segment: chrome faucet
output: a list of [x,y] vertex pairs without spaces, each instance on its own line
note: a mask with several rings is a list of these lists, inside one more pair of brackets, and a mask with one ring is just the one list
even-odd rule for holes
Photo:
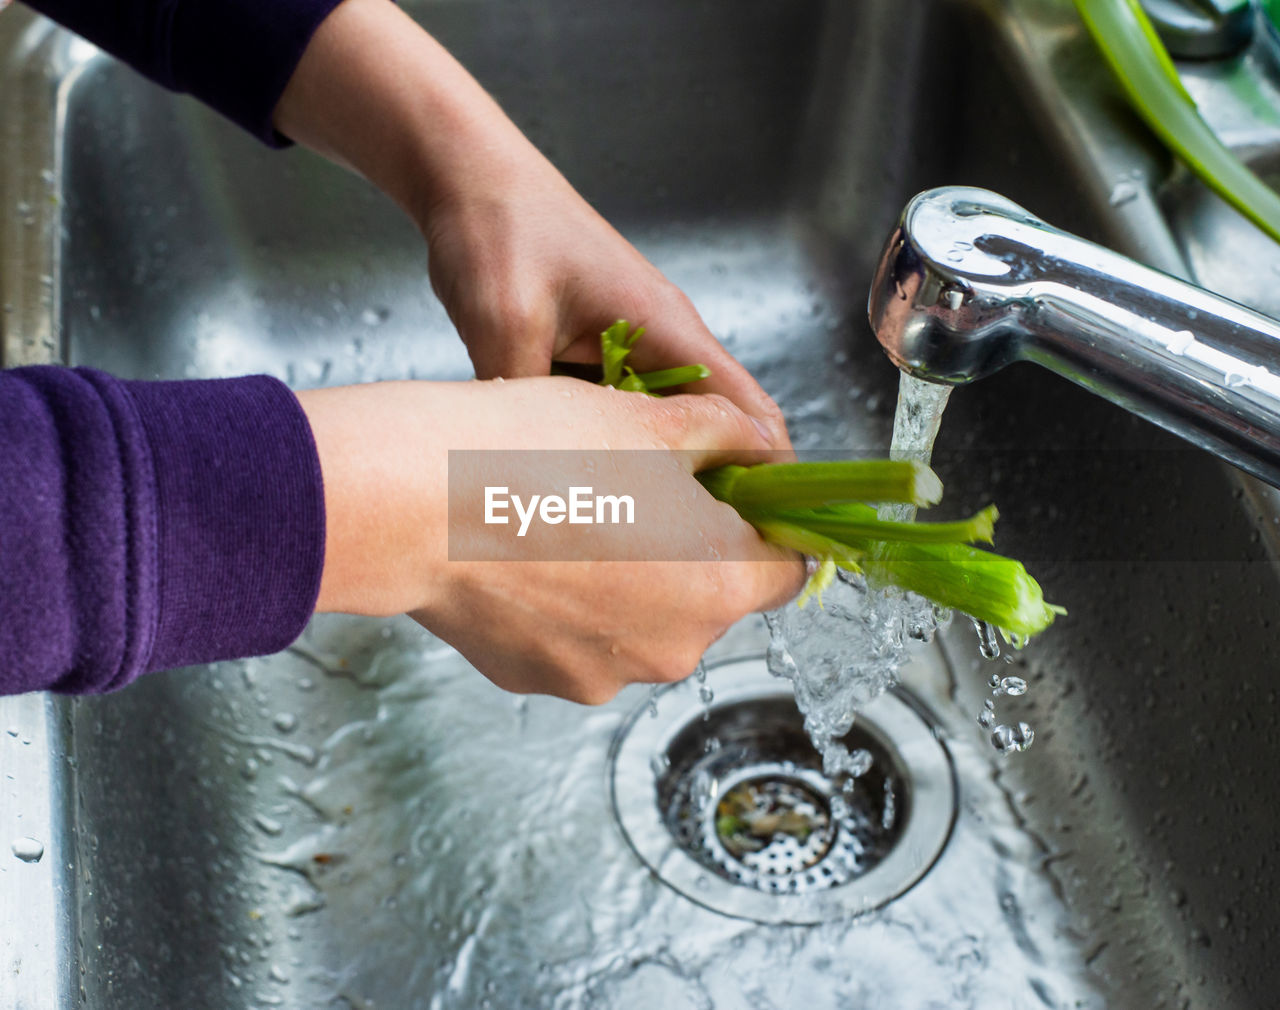
[[902,369],[922,379],[953,385],[974,381],[1016,360],[1034,361],[1210,451],[1275,486],[1280,488],[1280,322],[1044,223],[1008,199],[980,188],[948,187],[923,192],[909,202],[883,250],[871,288],[868,310],[871,325],[888,356]]

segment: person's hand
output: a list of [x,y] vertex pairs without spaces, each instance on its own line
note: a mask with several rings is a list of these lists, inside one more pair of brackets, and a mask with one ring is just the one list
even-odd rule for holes
[[[326,556],[317,610],[382,616],[407,612],[456,648],[495,683],[508,690],[551,694],[586,703],[605,702],[627,683],[673,681],[689,674],[710,644],[746,613],[778,606],[797,592],[805,574],[800,557],[764,541],[732,508],[713,499],[690,473],[729,461],[748,464],[772,456],[769,444],[749,418],[723,397],[680,395],[661,399],[599,387],[573,379],[546,377],[503,382],[373,384],[299,393],[316,439],[325,486]],[[555,473],[580,466],[601,481],[608,476],[645,494],[625,543],[632,556],[670,558],[658,561],[618,560],[618,530],[592,525],[554,528],[573,542],[572,560],[494,560],[485,557],[511,557],[512,530],[483,523],[484,483],[530,486],[550,477],[545,450],[555,450]],[[450,450],[504,450],[491,465],[464,467]],[[461,543],[471,560],[450,559]],[[501,533],[505,547],[489,543]]]
[[398,202],[418,224],[429,244],[431,281],[468,348],[479,378],[546,375],[553,361],[598,362],[600,332],[620,317],[648,328],[629,362],[641,371],[695,364],[706,364],[712,374],[692,391],[723,394],[764,425],[774,449],[790,448],[778,407],[711,334],[690,301],[589,205],[519,131],[469,74],[403,12],[385,0],[345,0],[318,29],[276,108],[275,123],[285,135],[361,172]]

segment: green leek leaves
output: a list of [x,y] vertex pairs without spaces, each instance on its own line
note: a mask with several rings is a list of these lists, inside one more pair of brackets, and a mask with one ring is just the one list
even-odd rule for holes
[[1272,238],[1280,242],[1280,197],[1257,177],[1219,139],[1199,113],[1191,96],[1185,90],[1169,55],[1137,0],[1074,0],[1081,17],[1136,110],[1170,150],[1177,154],[1205,183]]

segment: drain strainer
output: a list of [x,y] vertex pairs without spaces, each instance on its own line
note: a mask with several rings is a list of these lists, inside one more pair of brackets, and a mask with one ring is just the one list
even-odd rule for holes
[[845,917],[883,905],[905,891],[926,873],[945,845],[955,813],[955,783],[950,758],[917,708],[901,688],[884,694],[860,714],[844,743],[868,751],[871,770],[857,779],[835,782],[822,773],[820,757],[808,739],[788,681],[769,675],[762,656],[720,664],[707,672],[715,700],[708,710],[690,680],[661,691],[656,719],[644,705],[622,727],[611,754],[613,809],[632,848],[661,879],[694,901],[725,914],[769,923],[811,923]]

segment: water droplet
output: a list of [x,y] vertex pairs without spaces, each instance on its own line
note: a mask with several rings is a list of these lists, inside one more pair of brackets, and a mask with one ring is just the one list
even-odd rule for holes
[[325,906],[325,898],[318,891],[304,886],[300,886],[285,900],[284,911],[287,917],[294,918],[319,910]]
[[[874,762],[873,756],[868,750],[860,748],[850,753],[841,770],[850,776],[850,780],[845,782],[843,787],[846,792],[852,793],[854,788],[853,781],[867,774],[871,769]],[[824,771],[826,766],[826,762],[824,757]]]
[[1000,680],[1000,687],[1001,693],[1014,697],[1024,695],[1028,688],[1027,682],[1022,678],[1014,676],[1007,676]]
[[1024,722],[1018,722],[1016,726],[1000,725],[996,727],[991,736],[991,741],[996,750],[1003,754],[1015,752],[1022,752],[1030,747],[1034,739],[1034,730],[1030,725]]
[[298,721],[296,715],[290,712],[281,712],[276,715],[273,720],[274,727],[281,733],[288,733],[293,731],[296,727]]
[[1136,199],[1140,191],[1138,185],[1134,180],[1126,178],[1121,180],[1114,185],[1109,198],[1109,202],[1112,207],[1119,207]]
[[972,624],[978,636],[979,650],[983,658],[989,660],[996,660],[1000,655],[1000,647],[996,629],[988,622],[971,619]]
[[26,863],[35,863],[40,861],[43,856],[45,849],[44,844],[38,840],[28,837],[21,837],[14,840],[11,845],[11,849],[15,857]]
[[1172,354],[1181,356],[1186,353],[1195,342],[1194,334],[1188,330],[1183,330],[1177,332],[1171,337],[1166,345],[1168,351]]

